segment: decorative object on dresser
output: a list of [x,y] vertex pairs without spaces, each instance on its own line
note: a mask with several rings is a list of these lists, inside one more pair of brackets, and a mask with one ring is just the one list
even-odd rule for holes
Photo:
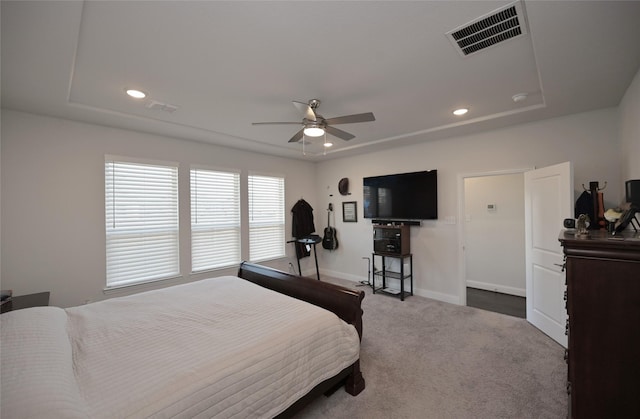
[[640,375],[640,329],[636,326],[640,318],[640,236],[637,232],[625,231],[613,236],[602,230],[589,231],[589,236],[577,236],[568,231],[562,231],[559,240],[564,248],[567,284],[566,301],[568,316],[567,330],[568,338],[568,348],[566,355],[568,370],[569,418],[640,418],[640,392],[637,382]]

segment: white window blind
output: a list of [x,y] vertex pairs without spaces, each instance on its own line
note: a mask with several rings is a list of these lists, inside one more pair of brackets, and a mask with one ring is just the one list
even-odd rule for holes
[[115,161],[108,159],[105,162],[105,186],[107,287],[115,287],[169,278],[179,274],[178,203],[178,166],[171,166]]
[[249,212],[249,246],[250,260],[255,262],[285,256],[285,243],[284,178],[254,175],[249,175],[248,180]]
[[240,177],[238,173],[217,171],[201,169],[191,169],[191,233],[192,271],[194,272],[240,264],[241,259],[240,229]]

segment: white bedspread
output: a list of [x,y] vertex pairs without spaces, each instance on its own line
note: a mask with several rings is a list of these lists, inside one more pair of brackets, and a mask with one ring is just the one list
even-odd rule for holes
[[[65,400],[78,404],[72,411],[80,417],[86,411],[91,418],[159,417],[220,417],[227,418],[274,417],[320,382],[334,375],[357,360],[359,355],[359,340],[356,330],[326,310],[280,294],[235,277],[221,277],[66,309],[68,340],[73,356],[73,372],[76,378],[64,386]],[[30,390],[24,380],[13,380],[12,365],[5,358],[5,316],[12,316],[11,324],[20,312],[26,313],[35,309],[26,309],[2,315],[2,418],[7,413],[4,393],[8,386],[21,385],[17,393]],[[41,358],[30,370],[38,370],[49,362]],[[21,350],[30,353],[33,344],[25,342]],[[40,371],[29,371],[35,381]],[[10,328],[17,333],[24,325]],[[78,391],[80,402],[72,395]],[[10,414],[5,417],[26,417]],[[38,309],[61,310],[51,307]],[[43,357],[41,349],[36,356]]]

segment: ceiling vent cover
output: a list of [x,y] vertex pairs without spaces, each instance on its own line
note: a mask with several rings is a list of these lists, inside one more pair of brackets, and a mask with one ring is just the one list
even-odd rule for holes
[[518,1],[501,8],[487,15],[477,19],[451,31],[446,34],[461,55],[467,56],[512,38],[527,34],[526,21],[522,4]]

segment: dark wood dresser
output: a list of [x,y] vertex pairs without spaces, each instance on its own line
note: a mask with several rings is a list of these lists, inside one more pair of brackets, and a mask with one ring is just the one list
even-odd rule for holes
[[569,418],[640,418],[640,233],[624,232],[614,236],[604,231],[590,231],[588,237],[578,237],[565,230],[560,236],[566,259],[568,329],[568,349],[567,356],[568,368]]

